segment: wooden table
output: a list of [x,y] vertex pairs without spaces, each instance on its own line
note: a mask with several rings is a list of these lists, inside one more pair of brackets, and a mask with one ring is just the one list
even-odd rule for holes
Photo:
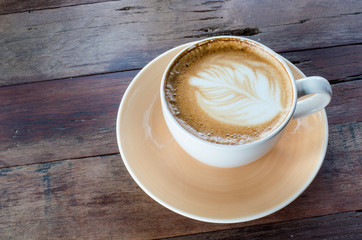
[[[299,239],[362,239],[362,132],[361,128],[362,112],[362,4],[361,0],[287,1],[155,1],[138,0],[133,1],[80,0],[74,1],[28,1],[0,0],[0,239],[122,239],[175,238],[207,239],[211,238],[280,239],[292,238]],[[318,75],[326,77],[332,85],[334,95],[331,104],[326,108],[330,133],[327,153],[321,170],[308,189],[296,200],[285,208],[269,216],[253,221],[235,224],[214,224],[195,221],[179,215],[158,204],[142,191],[127,172],[119,154],[116,139],[116,114],[124,92],[136,74],[150,61],[163,52],[181,44],[215,35],[228,35],[245,36],[263,43],[291,61],[307,75]]]

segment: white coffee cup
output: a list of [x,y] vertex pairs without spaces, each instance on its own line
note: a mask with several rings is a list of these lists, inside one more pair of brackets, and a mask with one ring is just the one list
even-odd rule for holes
[[[165,121],[172,135],[178,144],[190,155],[194,158],[206,164],[217,167],[228,168],[241,166],[252,162],[260,158],[271,150],[281,136],[284,129],[291,119],[306,116],[322,109],[327,106],[331,99],[332,93],[331,87],[328,81],[321,77],[312,76],[295,81],[294,77],[289,67],[281,56],[262,44],[252,40],[240,37],[222,36],[205,39],[194,43],[174,57],[165,70],[161,83],[160,93],[162,110]],[[286,117],[279,126],[266,136],[258,140],[252,142],[241,144],[231,145],[216,143],[204,140],[192,134],[183,127],[180,124],[170,110],[168,106],[165,91],[165,86],[166,78],[175,61],[181,56],[188,53],[190,49],[192,49],[201,44],[223,38],[230,39],[234,39],[251,44],[271,54],[275,59],[275,61],[282,65],[287,72],[292,87],[293,97],[291,109]],[[314,94],[298,101],[297,98],[311,94]]]

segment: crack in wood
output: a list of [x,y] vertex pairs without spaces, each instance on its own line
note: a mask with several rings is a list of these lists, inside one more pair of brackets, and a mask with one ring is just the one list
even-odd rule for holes
[[197,21],[210,20],[219,19],[223,19],[223,17],[205,17],[207,18],[202,18],[194,20],[189,20],[192,21]]
[[[45,164],[51,164],[51,166],[54,166],[60,164],[64,161],[75,161],[81,159],[94,158],[98,157],[101,158],[105,158],[113,156],[119,156],[121,160],[120,152],[112,152],[110,153],[83,156],[81,157],[75,157],[58,159],[46,162],[36,162],[24,164],[7,165],[0,160],[0,177],[2,176],[6,176],[6,173],[13,171],[13,170],[30,166],[34,166],[39,165],[44,167],[42,168],[48,168],[46,167],[50,166]],[[39,172],[45,171],[45,169],[43,171],[41,167],[36,171]]]
[[[330,80],[328,78],[329,83],[334,86],[336,85],[345,83],[350,82],[357,82],[362,80],[362,75],[356,75],[352,76],[348,76],[343,78],[341,78]],[[321,67],[320,69],[322,69]]]
[[[266,28],[279,27],[286,26],[299,24],[303,24],[312,20],[311,18],[307,18],[309,19],[304,19],[300,20],[297,22],[293,22],[282,24],[278,24],[266,26],[264,27]],[[315,19],[317,19],[316,17]]]
[[362,12],[353,12],[355,13],[350,13],[340,14],[340,16],[344,16],[357,15],[362,14]]
[[349,16],[360,15],[362,12],[356,12],[352,13],[349,13],[341,14],[333,16],[328,16],[312,18],[302,19],[297,22],[286,23],[284,24],[279,24],[267,26],[264,27],[266,28],[274,27],[285,26],[299,24],[303,24],[307,22],[309,22],[313,20],[324,19],[333,18],[337,18],[343,16]]
[[222,3],[225,1],[216,0],[214,1],[207,1],[203,3],[200,4],[202,5],[207,5],[217,3]]
[[316,50],[325,49],[334,48],[350,46],[357,46],[362,45],[362,41],[361,43],[356,43],[344,44],[328,46],[321,47],[309,48],[297,49],[293,49],[285,51],[278,51],[278,53],[287,53],[300,52],[312,50]]
[[300,60],[302,61],[298,60],[294,60],[296,61],[291,61],[292,63],[296,65],[299,64],[308,63],[312,61],[310,60]]
[[198,13],[213,12],[217,11],[217,9],[211,9],[207,10],[195,10],[190,12],[193,12]]
[[206,32],[206,34],[193,35],[187,36],[182,37],[185,38],[200,38],[216,36],[223,36],[221,35],[230,36],[254,36],[262,32],[260,30],[259,28],[246,28],[231,30],[220,31],[211,33],[207,33],[218,29],[220,28],[215,28],[209,27],[211,28],[202,28],[197,31]]
[[311,20],[310,18],[308,19],[304,19],[299,21],[300,24],[302,24]]
[[362,74],[358,74],[360,75],[355,75],[344,77],[346,78],[335,80],[337,81],[332,81],[332,83],[346,82],[349,81],[361,81],[362,79]]
[[[131,69],[126,69],[114,71],[105,72],[93,73],[80,75],[72,76],[61,78],[57,78],[49,79],[41,81],[42,82],[48,82],[53,81],[70,79],[75,78],[83,77],[87,77],[99,75],[108,74],[119,73],[126,72],[139,71],[143,69],[141,68],[133,68]],[[31,82],[25,82],[8,85],[0,85],[0,89],[15,86],[30,84],[37,83],[40,81],[33,81]]]
[[214,31],[220,29],[217,27],[209,27],[207,28],[202,28],[198,30],[204,32],[209,32]]
[[115,9],[115,11],[123,11],[138,10],[146,8],[142,6],[127,6],[129,7],[118,8],[120,9]]

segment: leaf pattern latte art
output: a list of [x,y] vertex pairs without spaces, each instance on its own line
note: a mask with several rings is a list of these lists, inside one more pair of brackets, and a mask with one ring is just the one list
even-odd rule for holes
[[189,84],[196,87],[196,98],[200,107],[213,118],[219,121],[227,123],[245,126],[253,126],[265,123],[273,119],[282,110],[280,86],[273,81],[269,80],[267,76],[261,71],[255,71],[248,66],[239,63],[227,62],[223,66],[217,65],[212,65],[208,68],[201,71],[196,75],[189,79]]

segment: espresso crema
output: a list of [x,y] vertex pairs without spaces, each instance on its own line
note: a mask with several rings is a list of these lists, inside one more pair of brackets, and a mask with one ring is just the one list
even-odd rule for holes
[[218,39],[201,44],[182,55],[175,61],[166,78],[165,90],[168,106],[178,122],[189,132],[204,140],[221,144],[242,144],[255,141],[266,136],[275,130],[284,120],[291,109],[293,98],[292,86],[287,73],[283,66],[269,53],[248,42],[232,39]]

